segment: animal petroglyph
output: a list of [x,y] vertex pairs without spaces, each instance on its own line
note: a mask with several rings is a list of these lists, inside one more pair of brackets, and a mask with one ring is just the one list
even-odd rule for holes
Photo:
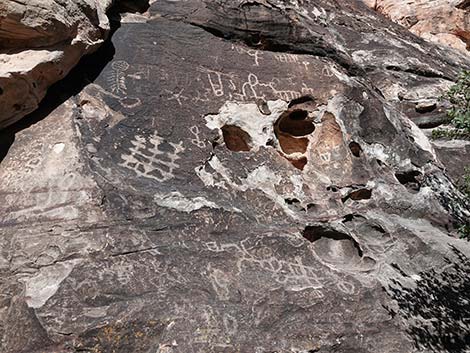
[[[174,171],[180,166],[176,161],[180,158],[180,154],[184,151],[183,142],[177,143],[167,142],[155,133],[148,137],[141,136],[137,136],[131,141],[132,147],[129,149],[130,153],[122,155],[121,158],[125,162],[118,164],[135,172],[138,176],[156,180],[160,182],[168,181],[174,177]],[[161,149],[162,145],[166,145],[165,150]]]
[[130,65],[126,61],[122,60],[117,60],[119,61],[114,61],[111,65],[111,71],[107,78],[108,78],[108,82],[112,93],[121,94],[125,95],[127,91],[126,80],[126,76],[125,72],[129,69]]

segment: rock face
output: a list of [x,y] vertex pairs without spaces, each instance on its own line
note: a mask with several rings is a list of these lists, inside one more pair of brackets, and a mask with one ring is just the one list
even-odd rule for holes
[[407,28],[415,34],[421,37],[434,42],[444,44],[460,50],[466,53],[470,45],[470,16],[469,9],[470,3],[466,0],[411,0],[364,0],[364,2],[374,9]]
[[[470,62],[467,57],[424,42],[356,1],[197,1],[160,0],[143,15],[125,15],[111,42],[74,73],[79,77],[91,75],[94,82],[59,105],[50,106],[1,134],[0,141],[8,141],[0,167],[0,328],[1,352],[402,352],[425,351],[464,352],[469,348],[468,269],[469,243],[456,237],[454,227],[470,219],[468,200],[458,192],[425,134],[413,123],[440,94]],[[112,58],[96,77],[88,71],[105,58]],[[55,89],[64,94],[66,84]]]
[[110,29],[108,19],[105,14],[106,9],[111,5],[111,0],[81,0],[77,1],[41,0],[16,1],[2,0],[0,4],[0,104],[2,108],[0,115],[0,128],[10,125],[36,109],[51,85],[66,76],[69,71],[76,65],[82,56],[96,50],[106,37]]

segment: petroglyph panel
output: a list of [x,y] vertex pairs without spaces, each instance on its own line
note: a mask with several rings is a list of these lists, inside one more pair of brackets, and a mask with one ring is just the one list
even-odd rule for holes
[[325,267],[320,265],[316,267],[305,265],[302,257],[294,257],[294,259],[288,260],[278,258],[268,246],[264,246],[257,242],[253,245],[253,239],[248,238],[236,243],[228,243],[206,242],[205,245],[208,251],[218,253],[225,252],[229,253],[236,258],[237,276],[244,276],[251,271],[257,271],[268,274],[271,279],[276,283],[287,290],[295,292],[310,289],[317,299],[323,298],[326,287],[334,286],[345,294],[352,295],[356,293],[356,287],[354,283],[339,275]]
[[[204,89],[206,100],[208,93],[215,97],[224,97],[229,100],[248,101],[253,101],[271,99],[281,99],[287,101],[299,98],[304,95],[312,94],[316,91],[303,82],[301,90],[281,88],[289,86],[280,79],[275,77],[270,79],[270,81],[261,81],[256,73],[249,72],[246,76],[233,73],[229,74],[201,67],[198,71],[206,73],[206,76],[202,83],[205,87],[210,87],[210,89]],[[198,99],[200,101],[200,92]]]
[[120,155],[123,162],[119,164],[127,169],[132,170],[137,176],[152,179],[160,182],[164,182],[174,178],[174,173],[180,166],[177,162],[180,158],[181,153],[184,152],[183,142],[175,143],[171,142],[167,142],[155,132],[148,137],[142,136],[136,136],[131,142],[132,146],[126,154]]

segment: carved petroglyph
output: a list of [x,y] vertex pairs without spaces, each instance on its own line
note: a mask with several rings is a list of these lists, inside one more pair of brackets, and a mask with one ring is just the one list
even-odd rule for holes
[[[179,168],[179,164],[175,162],[180,158],[180,154],[184,151],[183,142],[177,143],[167,142],[155,133],[148,137],[141,136],[137,136],[131,141],[132,147],[129,149],[130,153],[120,156],[124,162],[118,164],[124,167],[135,172],[138,176],[153,179],[162,182],[167,181],[174,178],[174,171]],[[166,149],[161,149],[164,144]]]
[[213,288],[217,295],[220,300],[228,300],[230,295],[229,286],[230,282],[226,274],[222,271],[218,269],[212,267],[209,263],[207,267],[209,274],[209,278]]
[[[117,100],[123,108],[132,109],[142,105],[142,102],[140,98],[136,97],[121,96],[108,91],[96,84],[90,84],[87,88],[91,89],[88,92],[84,91],[80,93],[80,98],[82,102],[82,110],[84,115],[91,118],[92,117],[102,119],[106,117],[110,117],[112,121],[109,121],[110,126],[114,126],[125,117],[120,113],[111,109],[109,106],[104,103],[104,96]],[[97,107],[101,107],[98,111]]]
[[333,71],[332,73],[331,71],[326,65],[322,70],[322,75],[328,77],[333,77],[334,75]]
[[355,287],[352,283],[341,280],[338,280],[337,284],[338,289],[344,293],[349,295],[353,295],[355,292]]
[[314,89],[310,88],[304,83],[301,90],[278,88],[286,85],[277,78],[274,78],[267,82],[261,81],[256,74],[249,72],[246,79],[241,79],[236,75],[232,73],[224,73],[206,68],[201,67],[197,70],[206,74],[209,88],[205,88],[204,95],[197,91],[196,96],[192,101],[207,101],[210,95],[217,97],[225,97],[230,100],[241,101],[251,101],[272,99],[274,97],[287,101],[290,101],[305,95],[314,93]]
[[206,305],[201,309],[202,313],[202,318],[198,320],[198,327],[194,333],[194,343],[198,343],[211,344],[211,346],[223,348],[231,348],[231,338],[237,334],[238,330],[238,323],[235,317],[228,313],[224,313],[216,312],[214,308]]
[[[353,283],[338,275],[335,271],[327,270],[323,267],[314,267],[305,265],[301,257],[296,256],[293,261],[281,260],[276,257],[271,248],[260,245],[258,241],[253,245],[247,245],[254,240],[251,238],[247,238],[237,243],[218,243],[214,241],[205,243],[206,248],[210,251],[218,253],[221,252],[226,252],[237,255],[237,275],[242,275],[248,268],[252,267],[269,273],[271,278],[277,283],[287,290],[292,291],[300,291],[309,289],[315,297],[319,299],[323,298],[323,289],[327,286],[334,286],[343,293],[348,295],[352,295],[356,294],[356,287]],[[228,283],[225,283],[226,275],[221,271],[215,270],[211,267],[211,281],[218,294],[225,297],[229,293],[224,291],[224,288],[228,290]],[[214,276],[218,276],[218,281],[214,281]]]
[[254,58],[254,66],[259,66],[259,61],[261,57],[262,53],[262,51],[260,51],[253,49],[247,49],[239,46],[233,45],[232,46],[232,50],[236,50],[238,54],[246,54]]
[[241,87],[241,94],[234,94],[234,96],[243,101],[263,99],[264,101],[267,95],[259,92],[266,91],[271,92],[276,97],[285,101],[289,101],[301,97],[302,93],[298,91],[292,90],[280,90],[276,88],[280,83],[279,79],[273,78],[271,82],[266,83],[262,83],[256,75],[252,73],[249,73],[246,82],[243,83]]
[[[47,184],[45,191],[34,189],[29,190],[30,195],[28,206],[23,205],[21,209],[12,211],[4,218],[21,219],[26,216],[37,215],[44,217],[58,217],[61,219],[72,219],[78,217],[78,208],[76,204],[79,200],[83,202],[87,202],[89,197],[86,190],[80,190],[79,186],[85,187],[85,183],[83,179],[75,174],[68,174],[59,179],[51,179]],[[8,197],[4,200],[13,207],[17,202],[15,199],[10,200]]]
[[284,53],[280,53],[282,54],[277,54],[276,53],[275,58],[278,62],[285,63],[299,63],[299,59],[297,55],[290,54]]
[[198,126],[196,125],[192,126],[190,129],[191,134],[195,137],[194,138],[190,140],[192,144],[200,148],[204,148],[206,144],[205,141],[201,140],[200,134],[200,130]]
[[257,94],[257,87],[261,85],[258,78],[255,74],[251,73],[250,73],[246,82],[242,84],[242,89],[241,87],[242,93],[238,96],[244,100],[248,100],[252,99],[254,100],[259,99],[263,99],[264,97]]
[[111,69],[112,69],[107,78],[112,93],[121,94],[125,95],[127,91],[126,80],[126,76],[125,72],[129,69],[130,65],[126,61],[122,60],[117,60],[119,61],[114,61],[111,65]]
[[[207,249],[212,252],[228,252],[237,254],[238,258],[236,263],[238,271],[237,275],[241,275],[248,268],[253,266],[264,271],[268,272],[273,280],[284,288],[291,291],[300,291],[308,289],[314,290],[313,292],[318,299],[323,298],[322,289],[327,285],[335,285],[341,292],[351,295],[355,293],[355,288],[354,284],[345,280],[332,271],[325,273],[325,269],[322,269],[324,276],[319,276],[319,268],[315,268],[304,264],[301,257],[295,257],[294,261],[281,260],[275,257],[270,248],[257,246],[247,246],[251,238],[247,238],[237,243],[228,243],[222,244],[212,241],[205,244]],[[226,294],[222,290],[221,294]],[[218,288],[219,292],[222,289]],[[214,283],[219,284],[219,282]]]
[[142,65],[136,64],[138,65],[133,65],[133,68],[135,72],[131,74],[127,74],[127,77],[136,80],[146,80],[150,79],[150,72],[151,66],[147,65]]
[[[190,282],[185,276],[187,274],[179,268],[170,265],[163,261],[159,261],[160,253],[157,249],[153,248],[143,252],[141,251],[139,256],[126,255],[126,261],[117,253],[101,266],[94,264],[86,268],[98,278],[107,279],[112,280],[116,289],[130,294],[128,295],[140,295],[143,293],[153,292],[157,295],[166,295],[168,288],[175,285],[186,285]],[[78,285],[85,288],[84,284],[90,281],[87,277]],[[138,272],[139,276],[134,275]]]
[[101,93],[119,100],[121,106],[128,109],[132,109],[142,105],[141,99],[137,97],[128,97],[127,94],[128,89],[127,84],[127,79],[138,80],[148,80],[150,77],[150,67],[147,65],[133,65],[133,73],[129,73],[130,64],[123,60],[113,61],[111,65],[111,69],[109,73],[106,77],[109,87],[110,92],[108,92],[101,88]]
[[236,333],[237,335],[238,329],[238,323],[235,317],[229,314],[229,313],[225,313],[223,317],[223,324],[227,335],[231,336],[235,336]]
[[227,74],[200,66],[197,70],[201,72],[207,74],[207,78],[209,82],[213,95],[217,97],[221,97],[225,95],[224,86],[224,79],[228,79],[234,86],[233,79],[233,75]]
[[185,89],[183,88],[177,92],[173,92],[165,89],[166,92],[169,93],[170,97],[169,96],[168,101],[170,101],[174,100],[181,106],[183,105],[183,101],[186,101],[190,99],[189,97],[183,95],[183,93]]
[[200,196],[191,198],[186,197],[179,192],[175,191],[165,194],[156,193],[154,196],[154,202],[158,205],[162,207],[171,208],[183,212],[191,213],[202,208],[223,209],[233,212],[241,213],[241,210],[234,207],[226,207],[220,206],[214,202]]

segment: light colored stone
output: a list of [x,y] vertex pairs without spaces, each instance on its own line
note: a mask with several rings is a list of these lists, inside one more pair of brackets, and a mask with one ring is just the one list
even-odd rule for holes
[[427,40],[450,46],[459,50],[466,52],[470,44],[470,14],[468,10],[469,5],[463,0],[453,0],[449,1],[443,0],[363,0],[368,6],[378,11],[408,29],[415,34]]
[[0,113],[0,129],[10,125],[36,109],[39,103],[44,97],[49,87],[64,77],[77,64],[81,57],[94,51],[101,45],[109,33],[110,27],[105,11],[111,6],[112,0],[84,0],[72,1],[44,0],[18,1],[0,0],[0,105],[2,109]]

